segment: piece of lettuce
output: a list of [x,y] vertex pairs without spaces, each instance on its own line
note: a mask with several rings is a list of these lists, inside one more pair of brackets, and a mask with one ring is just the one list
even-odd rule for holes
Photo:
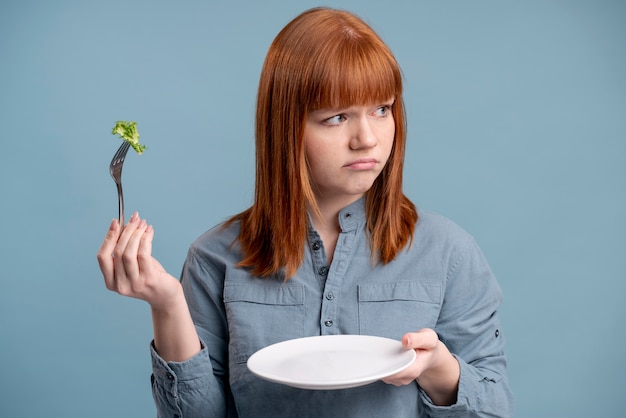
[[142,154],[146,147],[146,146],[139,143],[139,138],[140,136],[137,130],[137,123],[133,121],[134,122],[122,121],[117,121],[115,126],[112,131],[112,135],[118,135],[124,140],[130,143],[132,147],[138,154]]

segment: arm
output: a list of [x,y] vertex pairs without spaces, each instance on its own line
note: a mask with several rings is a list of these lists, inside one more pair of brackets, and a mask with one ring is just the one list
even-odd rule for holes
[[[452,255],[449,268],[444,301],[435,330],[438,334],[440,339],[457,359],[460,367],[460,378],[456,404],[451,408],[466,411],[467,416],[513,417],[513,396],[507,380],[504,336],[498,313],[503,298],[501,290],[481,250],[472,238],[468,237]],[[432,416],[447,416],[447,409],[431,406]]]
[[145,300],[151,307],[155,337],[151,349],[153,369],[152,384],[155,403],[160,416],[171,416],[175,414],[188,418],[206,416],[225,416],[224,387],[223,382],[215,382],[207,348],[202,346],[194,325],[181,284],[177,279],[167,273],[151,254],[152,241],[154,234],[153,228],[147,225],[137,214],[133,215],[121,234],[118,222],[114,220],[111,224],[98,254],[98,260],[107,288],[122,295]]
[[182,361],[190,358],[200,351],[200,343],[191,318],[180,283],[177,279],[167,273],[160,264],[151,254],[154,229],[141,219],[135,212],[121,234],[119,223],[114,220],[111,224],[104,241],[98,253],[98,260],[107,288],[122,295],[137,298],[148,302],[151,307],[155,338],[155,345],[161,357],[167,361]]
[[506,360],[504,354],[504,342],[497,312],[502,299],[501,291],[483,255],[473,239],[469,238],[466,243],[455,250],[450,259],[444,299],[435,330],[427,329],[404,335],[403,346],[417,350],[417,358],[412,366],[400,373],[385,379],[385,382],[397,385],[409,384],[416,378],[422,392],[422,400],[432,417],[458,416],[473,417],[491,416],[496,417],[513,417],[513,400],[506,376]]

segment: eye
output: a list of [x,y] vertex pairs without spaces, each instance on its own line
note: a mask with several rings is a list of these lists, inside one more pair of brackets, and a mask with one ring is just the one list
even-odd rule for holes
[[325,118],[323,122],[324,124],[333,126],[338,125],[342,122],[346,120],[346,116],[342,114],[339,114],[326,119]]
[[391,112],[391,105],[385,105],[376,109],[374,113],[374,116],[380,117],[384,117],[390,114]]

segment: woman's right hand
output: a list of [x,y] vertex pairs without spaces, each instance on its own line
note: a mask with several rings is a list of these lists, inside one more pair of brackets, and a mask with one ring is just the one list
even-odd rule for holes
[[152,241],[154,234],[154,229],[150,226],[135,212],[121,233],[118,220],[113,220],[97,255],[98,262],[103,275],[106,287],[110,290],[123,295],[144,300],[150,304],[153,310],[166,310],[180,295],[182,290],[179,280],[167,273],[158,261],[152,257]]

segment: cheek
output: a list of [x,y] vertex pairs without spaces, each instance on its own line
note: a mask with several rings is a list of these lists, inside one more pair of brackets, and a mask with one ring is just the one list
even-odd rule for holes
[[314,145],[310,144],[306,144],[305,149],[307,164],[307,170],[309,174],[311,180],[316,184],[319,180],[319,175],[323,172],[323,168],[321,165],[323,161],[323,157],[322,153],[320,149]]
[[390,154],[395,141],[395,125],[392,124],[390,128],[389,126],[383,133],[381,137],[381,145],[386,151],[388,157]]
[[336,154],[336,148],[329,147],[324,141],[317,140],[313,140],[307,141],[305,138],[305,151],[308,162],[312,169],[318,168],[321,164],[328,163]]
[[308,164],[311,167],[317,164],[319,151],[318,153],[317,148],[308,141],[307,142],[305,138],[305,153]]

